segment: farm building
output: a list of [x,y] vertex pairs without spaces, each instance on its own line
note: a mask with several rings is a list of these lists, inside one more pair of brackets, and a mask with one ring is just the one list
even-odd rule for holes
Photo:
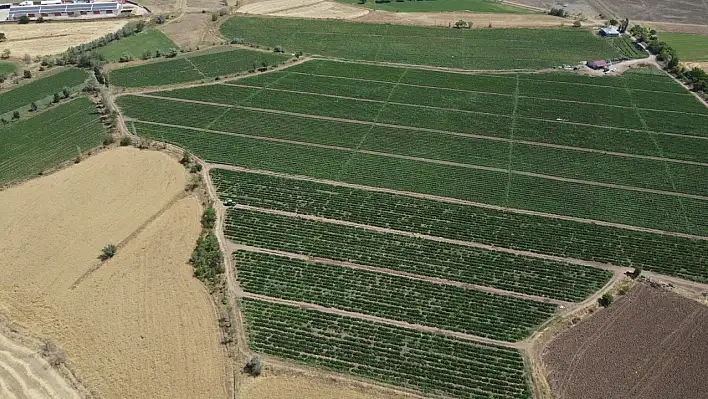
[[608,66],[608,62],[605,60],[596,60],[594,61],[589,61],[585,64],[589,67],[596,70],[605,68]]
[[119,2],[98,2],[94,3],[83,3],[53,4],[16,6],[14,5],[10,7],[8,20],[17,20],[24,15],[32,19],[36,19],[40,17],[47,19],[71,18],[92,16],[99,17],[107,17],[116,16],[120,14],[123,8],[123,4]]
[[600,28],[600,35],[604,37],[619,37],[620,35],[619,31],[616,28],[612,27],[608,27],[604,28]]

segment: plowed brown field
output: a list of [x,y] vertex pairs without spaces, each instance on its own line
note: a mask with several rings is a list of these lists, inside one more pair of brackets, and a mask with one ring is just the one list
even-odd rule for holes
[[[195,198],[176,199],[183,195],[187,177],[184,168],[166,154],[129,148],[119,148],[95,155],[77,165],[0,192],[0,311],[39,337],[49,337],[65,350],[69,364],[90,391],[107,398],[218,398],[226,396],[226,356],[221,345],[215,310],[205,289],[192,275],[191,266],[186,263],[200,231],[201,206]],[[99,267],[96,257],[106,243],[121,243],[116,256]]]
[[631,293],[619,299],[607,309],[600,311],[553,339],[544,352],[543,357],[549,371],[549,382],[556,397],[568,399],[619,398],[625,399],[708,398],[708,386],[705,382],[705,377],[708,373],[708,358],[704,355],[708,349],[708,307],[666,291],[639,283]]

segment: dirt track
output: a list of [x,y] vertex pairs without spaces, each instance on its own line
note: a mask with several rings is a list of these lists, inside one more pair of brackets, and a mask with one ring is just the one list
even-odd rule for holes
[[[0,277],[0,307],[7,316],[40,337],[49,337],[66,351],[68,364],[86,387],[99,397],[134,398],[214,398],[226,396],[228,368],[220,337],[216,313],[209,296],[200,282],[192,277],[192,267],[186,263],[200,230],[201,205],[191,196],[168,206],[178,193],[183,192],[187,178],[184,168],[166,154],[129,148],[119,148],[92,156],[77,165],[0,192],[0,226],[0,263],[4,272]],[[116,256],[103,264],[72,289],[72,285],[96,264],[96,258],[104,244],[123,242]],[[138,234],[132,235],[142,224],[146,226]]]

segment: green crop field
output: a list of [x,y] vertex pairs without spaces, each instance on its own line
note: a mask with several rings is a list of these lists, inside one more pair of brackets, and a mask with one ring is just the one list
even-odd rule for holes
[[117,69],[110,72],[109,76],[112,84],[122,87],[130,88],[156,86],[190,82],[230,75],[261,67],[264,63],[269,66],[285,62],[289,56],[273,53],[243,49],[232,49],[232,50],[196,55],[182,56],[172,59],[149,62],[141,65]]
[[18,66],[12,62],[0,61],[0,76],[7,76],[11,74],[18,69]]
[[339,372],[343,372],[386,383],[398,385],[432,394],[460,398],[530,398],[531,394],[526,382],[528,378],[525,371],[523,359],[517,350],[475,343],[449,338],[435,334],[418,332],[407,329],[292,307],[253,300],[245,299],[241,303],[249,330],[249,340],[251,348],[256,351]]
[[664,41],[676,51],[681,61],[708,61],[708,35],[676,33],[660,32],[660,37],[661,41]]
[[[471,398],[531,398],[529,368],[516,349],[562,309],[575,306],[609,283],[613,274],[634,267],[700,282],[708,282],[708,188],[702,178],[708,169],[708,107],[659,69],[637,68],[618,76],[603,77],[537,70],[597,58],[643,58],[626,39],[603,40],[581,29],[453,29],[331,21],[237,16],[222,24],[222,35],[240,41],[314,55],[313,59],[280,69],[179,88],[156,89],[118,96],[116,102],[133,134],[180,146],[211,166],[208,174],[222,203],[228,205],[222,229],[236,250],[233,256],[250,346],[255,352],[409,388],[427,396]],[[183,81],[196,80],[194,59],[174,59],[186,76]],[[389,3],[396,7],[432,7],[454,2],[437,1]],[[485,71],[457,71],[414,66],[441,66]],[[160,80],[147,76],[133,88]],[[159,73],[159,62],[147,66]]]
[[247,42],[271,47],[280,46],[289,52],[301,51],[311,54],[358,60],[392,62],[411,64],[442,66],[469,69],[535,69],[565,64],[575,64],[588,59],[610,59],[622,56],[612,44],[585,30],[562,29],[484,29],[461,30],[433,27],[421,27],[387,24],[372,24],[337,21],[271,18],[238,16],[227,20],[221,27],[222,35],[232,39],[239,38]]
[[80,153],[101,145],[106,133],[100,121],[100,116],[94,104],[85,97],[80,97],[67,103],[61,104],[30,119],[18,122],[4,128],[0,128],[0,184],[4,184],[12,181],[29,177],[63,162],[73,159]]
[[27,83],[6,92],[0,93],[0,115],[7,113],[25,106],[28,106],[33,102],[43,99],[61,91],[65,86],[72,88],[80,85],[87,79],[88,75],[86,71],[74,68],[69,68],[62,71]]
[[149,29],[137,34],[114,41],[96,51],[104,56],[106,60],[115,62],[119,60],[124,53],[130,54],[133,58],[137,59],[141,58],[145,51],[149,51],[153,57],[158,49],[162,54],[166,54],[169,49],[178,47],[169,38],[160,31],[156,29]]
[[[690,239],[629,230],[620,230],[595,224],[549,219],[538,216],[518,214],[472,206],[443,203],[438,201],[284,178],[259,174],[213,169],[210,175],[222,200],[231,199],[237,203],[260,208],[273,209],[393,229],[521,250],[544,253],[557,256],[625,266],[640,266],[649,270],[708,283],[708,275],[704,270],[704,255],[708,250],[708,241]],[[553,237],[567,237],[563,240],[554,240]]]
[[[369,271],[291,259],[271,255],[238,251],[235,258],[238,267],[240,284],[244,291],[283,299],[315,303],[323,306],[361,313],[485,337],[513,342],[524,338],[554,313],[556,307],[549,304],[466,289],[450,285],[444,285]],[[496,319],[493,326],[487,322],[491,319]],[[462,308],[468,308],[468,312],[458,312]]]
[[514,6],[491,0],[408,0],[404,1],[390,0],[383,2],[378,2],[374,0],[368,0],[362,5],[359,0],[336,0],[346,4],[352,4],[374,9],[395,12],[443,12],[466,11],[478,13],[505,13],[524,14],[537,13],[539,12],[528,9]]

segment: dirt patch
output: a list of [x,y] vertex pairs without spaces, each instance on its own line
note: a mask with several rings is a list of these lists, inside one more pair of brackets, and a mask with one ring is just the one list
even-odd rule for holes
[[588,3],[600,12],[603,12],[605,15],[622,18],[627,17],[631,20],[654,21],[689,24],[706,24],[708,20],[708,6],[704,0],[644,0],[640,2],[621,0],[588,0]]
[[481,27],[486,28],[491,24],[493,28],[514,27],[557,27],[564,23],[568,24],[572,22],[548,15],[536,14],[501,14],[456,12],[452,13],[429,13],[425,12],[417,13],[394,13],[377,10],[357,19],[357,21],[370,22],[428,26],[438,26],[447,27],[453,24],[460,19],[473,23],[473,27]]
[[319,378],[301,375],[275,375],[252,379],[248,379],[243,385],[239,393],[239,397],[245,399],[290,399],[294,398],[323,399],[368,399],[411,398],[417,396],[401,394],[377,389],[370,387],[362,387],[356,386],[352,383],[346,383],[340,380]]
[[367,9],[348,5],[332,1],[314,0],[269,0],[245,5],[237,10],[240,13],[289,17],[316,18],[350,19],[360,17],[369,13]]
[[178,10],[182,0],[142,0],[138,2],[141,6],[147,7],[153,14],[159,14],[173,12]]
[[116,31],[129,21],[123,19],[107,19],[103,20],[96,20],[76,22],[53,22],[49,23],[20,25],[21,24],[0,24],[0,30],[6,34],[7,40],[0,44],[0,52],[9,49],[12,57],[21,58],[26,54],[30,54],[31,56],[56,54],[64,52],[69,47],[88,42],[99,38],[108,33]]
[[638,284],[630,293],[617,300],[610,308],[599,311],[553,339],[543,352],[543,359],[549,372],[549,381],[553,392],[557,397],[569,399],[616,398],[669,398],[708,397],[708,388],[699,377],[708,373],[708,360],[703,356],[708,342],[708,307],[659,288],[653,288],[644,284]]
[[[186,263],[200,230],[200,203],[191,197],[181,199],[187,179],[185,169],[166,154],[129,148],[119,148],[101,153],[61,171],[0,192],[0,225],[4,226],[0,234],[0,310],[39,337],[49,337],[66,352],[67,363],[87,388],[97,396],[128,398],[213,398],[226,396],[226,356],[221,345],[215,310],[205,289],[192,275],[191,266]],[[105,243],[121,243],[117,255],[96,269],[97,257]]]
[[687,68],[695,68],[697,67],[702,69],[708,72],[708,62],[686,62],[688,63],[684,63]]
[[190,48],[195,49],[200,46],[210,46],[216,44],[220,44],[223,40],[215,23],[211,21],[211,13],[186,13],[179,17],[179,18],[164,25],[160,30],[172,40],[177,45],[182,48]]
[[686,24],[669,23],[657,22],[637,21],[636,23],[642,24],[650,27],[660,32],[680,33],[695,34],[699,34],[708,35],[708,25]]

